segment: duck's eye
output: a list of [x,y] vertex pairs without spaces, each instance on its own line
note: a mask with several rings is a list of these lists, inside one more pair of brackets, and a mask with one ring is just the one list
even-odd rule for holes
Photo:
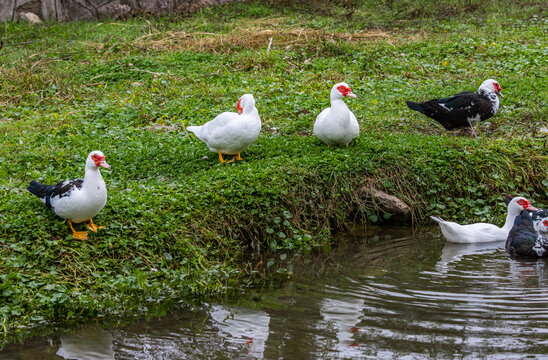
[[337,89],[343,96],[347,96],[345,95],[352,91],[351,88],[347,87],[343,85],[340,85]]
[[517,201],[518,204],[525,208],[529,206],[530,205],[529,201],[528,201],[524,199],[521,199]]

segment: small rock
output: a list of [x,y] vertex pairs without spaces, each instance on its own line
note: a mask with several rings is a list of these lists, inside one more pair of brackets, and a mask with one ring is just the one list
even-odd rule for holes
[[19,14],[19,19],[23,21],[26,21],[32,24],[34,24],[43,23],[37,15],[31,12],[24,12]]
[[364,187],[362,190],[362,194],[375,204],[379,208],[380,212],[385,213],[392,215],[391,219],[397,222],[405,222],[409,221],[411,214],[411,209],[405,202],[400,199],[396,197],[383,192],[377,189],[373,188]]

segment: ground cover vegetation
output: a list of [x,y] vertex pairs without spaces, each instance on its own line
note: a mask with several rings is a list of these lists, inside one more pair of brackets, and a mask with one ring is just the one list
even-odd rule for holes
[[[414,224],[427,222],[430,214],[460,221],[502,222],[505,211],[500,196],[505,193],[525,195],[538,205],[547,204],[547,140],[542,128],[548,126],[548,18],[544,1],[424,1],[387,0],[310,3],[288,1],[242,2],[202,10],[187,18],[136,18],[88,23],[6,24],[0,56],[0,341],[9,342],[42,332],[92,319],[116,319],[157,314],[178,305],[243,293],[264,273],[259,257],[248,262],[243,254],[252,246],[278,251],[308,252],[330,246],[330,234],[349,220],[377,222],[389,217],[364,200],[359,189],[369,185],[398,196],[412,207]],[[94,149],[102,150],[113,169],[103,172],[110,196],[106,207],[94,220],[105,228],[85,242],[72,240],[66,225],[24,189],[31,179],[47,183],[83,176],[85,156]],[[505,96],[499,114],[479,126],[480,137],[456,136],[429,119],[407,109],[403,100],[423,100],[475,89],[488,77],[500,81]],[[201,124],[223,111],[234,111],[236,100],[246,91],[254,94],[264,127],[258,141],[242,154],[244,161],[220,165],[216,155],[184,130],[186,125]],[[310,134],[315,117],[328,104],[331,84],[345,80],[359,97],[346,102],[360,120],[361,134],[348,148],[327,148]]]

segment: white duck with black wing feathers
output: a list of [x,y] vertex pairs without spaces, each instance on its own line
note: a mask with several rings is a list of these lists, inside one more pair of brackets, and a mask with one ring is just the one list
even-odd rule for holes
[[106,204],[107,198],[107,194],[106,185],[100,172],[99,167],[110,168],[110,166],[105,160],[104,154],[100,151],[93,151],[87,156],[84,178],[68,180],[59,183],[55,185],[45,185],[33,180],[28,187],[27,190],[38,197],[44,203],[58,216],[67,220],[72,231],[74,238],[83,240],[87,239],[87,231],[75,231],[72,224],[88,221],[88,229],[95,232],[104,226],[98,226],[92,222],[92,218],[98,214]]
[[505,241],[514,223],[515,218],[524,210],[533,211],[537,210],[528,200],[522,197],[514,197],[508,204],[508,209],[505,223],[502,228],[492,224],[484,223],[478,223],[466,225],[461,225],[454,222],[445,221],[437,217],[431,216],[432,219],[438,223],[444,236],[449,242],[458,243],[474,243],[500,241]]
[[331,107],[323,110],[317,117],[314,125],[313,132],[319,139],[327,145],[348,145],[351,141],[359,135],[359,125],[355,115],[349,109],[343,100],[343,97],[351,97],[356,98],[348,84],[342,82],[332,86],[330,98]]
[[[240,154],[254,142],[258,138],[261,128],[261,122],[258,111],[255,106],[255,100],[252,94],[245,94],[238,100],[237,107],[238,113],[230,112],[223,112],[212,120],[201,126],[188,126],[187,130],[194,133],[198,138],[206,144],[211,151],[218,153],[220,162],[233,162],[235,159],[242,160]],[[221,154],[236,155],[232,160],[225,161]]]
[[476,93],[468,91],[461,92],[450,97],[430,100],[422,102],[418,102],[406,101],[407,106],[411,109],[419,112],[435,120],[448,130],[452,130],[470,126],[474,135],[476,135],[476,127],[479,122],[490,118],[499,110],[499,96],[503,98],[501,85],[495,80],[491,79],[487,79],[481,85]]

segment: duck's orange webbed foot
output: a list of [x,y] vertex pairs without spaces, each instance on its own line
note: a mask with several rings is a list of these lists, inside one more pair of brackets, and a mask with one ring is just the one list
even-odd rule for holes
[[105,227],[103,226],[99,226],[93,223],[92,219],[89,219],[89,221],[87,227],[90,230],[94,232],[97,232],[98,229],[102,229]]
[[73,226],[72,222],[69,218],[68,221],[68,223],[70,228],[72,232],[72,235],[74,239],[83,240],[87,240],[88,238],[88,232],[86,231],[76,231]]
[[237,155],[230,160],[225,162],[227,163],[231,163],[235,161],[236,160],[243,160],[243,157],[242,159],[239,152]]
[[222,154],[219,149],[218,151],[219,156],[219,160],[221,163],[225,163],[227,162],[223,159]]

